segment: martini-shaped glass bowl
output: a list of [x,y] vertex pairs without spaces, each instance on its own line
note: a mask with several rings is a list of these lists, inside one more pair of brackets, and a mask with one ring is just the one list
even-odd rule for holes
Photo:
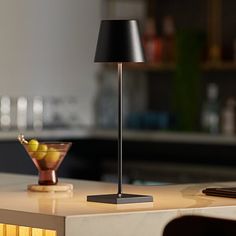
[[41,142],[38,146],[34,148],[34,146],[24,143],[23,145],[26,151],[32,160],[38,170],[39,176],[38,184],[41,185],[56,185],[58,181],[57,173],[56,172],[66,155],[71,146],[72,142]]

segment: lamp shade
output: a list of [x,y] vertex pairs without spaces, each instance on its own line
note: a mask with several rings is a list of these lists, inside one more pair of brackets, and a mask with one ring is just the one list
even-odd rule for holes
[[141,42],[138,23],[136,20],[103,20],[101,22],[96,51],[95,58],[94,62],[143,62],[145,61],[142,44]]

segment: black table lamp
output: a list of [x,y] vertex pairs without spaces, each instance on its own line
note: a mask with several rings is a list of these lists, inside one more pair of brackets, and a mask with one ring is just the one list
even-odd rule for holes
[[96,202],[118,204],[131,203],[148,202],[152,202],[153,200],[152,196],[141,195],[135,194],[128,194],[122,192],[122,63],[127,62],[144,62],[145,60],[139,32],[138,24],[136,20],[104,20],[101,22],[95,57],[95,62],[112,62],[118,64],[118,91],[119,89],[118,97],[119,95],[118,104],[118,190],[116,194],[96,195],[87,196],[87,201]]

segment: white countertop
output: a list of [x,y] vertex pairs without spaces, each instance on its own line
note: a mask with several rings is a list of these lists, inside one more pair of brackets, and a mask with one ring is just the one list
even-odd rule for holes
[[74,189],[73,193],[44,193],[30,192],[26,191],[27,185],[30,184],[37,183],[37,177],[24,175],[5,174],[1,173],[0,176],[0,209],[4,209],[42,214],[46,214],[60,216],[75,216],[116,213],[120,213],[146,211],[174,210],[181,208],[197,208],[208,207],[229,206],[236,205],[236,199],[220,198],[206,196],[200,192],[203,188],[211,186],[232,186],[232,183],[198,184],[173,185],[161,186],[139,186],[125,185],[124,190],[128,193],[147,194],[152,195],[154,199],[154,203],[133,204],[123,205],[101,204],[89,202],[86,201],[86,196],[95,194],[112,193],[116,193],[116,185],[108,183],[67,179],[61,179],[61,181],[74,184]]
[[[118,232],[111,235],[142,235],[143,230],[149,230],[150,234],[156,231],[156,235],[160,235],[167,222],[178,216],[186,214],[195,214],[236,219],[236,199],[206,196],[200,192],[203,188],[210,187],[236,186],[236,182],[177,185],[159,186],[133,186],[127,185],[123,187],[126,193],[148,194],[154,197],[154,203],[147,203],[116,205],[87,202],[86,195],[110,193],[116,193],[116,185],[107,183],[75,180],[67,179],[61,179],[60,181],[71,183],[75,186],[73,193],[38,193],[26,191],[27,185],[37,182],[37,177],[21,175],[0,174],[0,222],[5,223],[19,224],[58,230],[58,236],[64,235],[68,236],[91,235],[108,235],[112,232],[109,227],[117,228]],[[135,234],[127,234],[125,231],[120,233],[120,227],[126,227],[127,232],[135,232]],[[59,228],[58,223],[61,222]]]

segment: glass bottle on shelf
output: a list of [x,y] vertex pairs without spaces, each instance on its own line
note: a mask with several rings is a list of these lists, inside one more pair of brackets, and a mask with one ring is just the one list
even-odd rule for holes
[[27,112],[28,102],[26,97],[20,96],[22,97],[18,97],[17,102],[17,128],[20,130],[25,130],[27,127]]
[[226,102],[226,104],[222,111],[222,133],[226,135],[234,135],[235,131],[235,102],[234,98],[228,98]]
[[112,79],[113,75],[107,72],[106,72],[98,78],[99,80],[97,91],[97,94],[95,100],[95,108],[96,126],[100,128],[112,128],[116,127],[117,123],[117,113],[116,115],[118,97],[115,85],[115,79]]
[[33,99],[33,128],[36,130],[41,130],[43,127],[43,98],[40,96],[35,96]]
[[219,108],[218,91],[218,87],[216,84],[212,83],[208,85],[207,90],[207,97],[205,102],[203,106],[202,115],[202,126],[203,130],[212,134],[216,134],[219,133]]
[[11,100],[9,96],[2,96],[0,100],[0,123],[1,129],[6,130],[8,130],[10,128],[11,124]]
[[148,62],[161,62],[162,52],[162,43],[161,39],[157,36],[155,20],[152,18],[148,18],[145,24],[145,26],[143,38],[145,54]]
[[[118,117],[117,113],[118,107],[118,97],[117,88],[118,84],[116,74],[112,71],[103,71],[98,78],[98,82],[94,105],[95,119],[95,123],[97,127],[104,129],[112,129],[117,127],[118,123]],[[124,75],[127,80],[124,81],[123,88],[123,124],[125,127],[125,123],[130,110],[130,101],[129,96],[132,92],[128,89],[131,87],[127,84],[128,78],[128,74],[125,73]]]
[[233,46],[233,58],[235,64],[236,62],[236,39],[234,39]]
[[168,15],[163,18],[163,39],[163,61],[166,62],[174,62],[175,58],[175,25],[173,17],[170,15]]

